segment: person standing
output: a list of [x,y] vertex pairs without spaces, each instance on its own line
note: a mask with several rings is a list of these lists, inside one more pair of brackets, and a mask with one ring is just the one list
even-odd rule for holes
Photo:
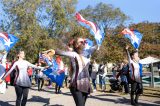
[[[44,75],[42,71],[38,69],[37,72],[38,70],[38,76],[37,74],[38,82],[38,91],[42,91],[42,88],[44,84]],[[41,66],[41,63],[39,63],[38,66]]]
[[129,93],[129,86],[128,81],[128,77],[127,77],[129,73],[129,69],[128,62],[125,58],[121,64],[120,69],[119,67],[119,72],[116,77],[117,80],[120,75],[121,81],[121,85],[123,89],[123,86],[126,94]]
[[63,83],[65,76],[64,68],[64,64],[61,57],[59,56],[57,56],[56,59],[57,65],[58,63],[58,68],[57,73],[58,75],[56,77],[56,84],[55,88],[56,94],[59,93],[61,93],[61,90],[60,90],[63,85]]
[[118,66],[119,65],[113,64],[112,72],[114,80],[115,78],[116,80],[116,74],[118,70]]
[[[81,38],[78,38],[74,39],[72,44],[69,45],[72,46],[73,46],[73,51],[66,51],[56,50],[55,53],[56,55],[60,55],[69,57],[71,60],[71,68],[73,73],[71,75],[70,90],[75,102],[76,106],[85,106],[85,105],[88,95],[89,94],[93,91],[92,90],[90,83],[90,78],[88,69],[90,62],[90,58],[88,58],[85,56],[83,51],[86,43],[85,44],[85,39]],[[93,53],[98,47],[97,45],[92,47],[91,47],[89,51]]]
[[65,86],[67,89],[68,85],[68,66],[66,64],[64,68],[65,76]]
[[32,79],[33,71],[32,67],[28,67],[28,70],[27,70],[29,78],[32,84]]
[[38,67],[32,64],[25,60],[24,61],[25,55],[25,54],[23,50],[19,50],[21,51],[18,51],[18,60],[16,61],[15,62],[11,68],[7,73],[5,73],[4,77],[0,79],[0,84],[3,80],[4,82],[4,80],[16,67],[16,74],[17,72],[16,77],[14,82],[15,86],[15,90],[17,98],[16,99],[16,106],[25,106],[26,104],[29,91],[29,89],[31,86],[31,82],[28,75],[27,70],[29,66],[32,67],[40,69],[45,69],[41,67]]
[[130,66],[130,72],[131,88],[131,95],[130,93],[131,101],[131,105],[136,105],[138,104],[138,100],[141,93],[142,94],[143,92],[142,77],[142,64],[139,63],[139,59],[140,60],[138,55],[138,51],[136,50],[129,54],[131,55],[129,55],[128,47],[127,45],[126,50],[129,58],[130,64],[129,62]]
[[99,80],[100,89],[103,91],[107,90],[106,89],[106,81],[107,69],[106,65],[102,62],[99,66],[98,68]]
[[91,77],[94,90],[92,91],[96,91],[97,89],[96,84],[96,80],[98,72],[98,65],[95,60],[93,61],[92,70]]

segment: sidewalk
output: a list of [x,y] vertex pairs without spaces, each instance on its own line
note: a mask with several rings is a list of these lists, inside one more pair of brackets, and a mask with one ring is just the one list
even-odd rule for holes
[[[70,93],[69,89],[63,88],[62,89],[63,94],[56,94],[54,93],[54,89],[49,89],[44,87],[45,89],[45,91],[37,91],[37,87],[32,87],[29,92],[28,103],[27,101],[27,106],[75,106],[74,100],[73,99]],[[129,106],[130,104],[130,102],[129,95],[120,95],[119,93],[95,92],[96,93],[92,93],[87,100],[86,105],[87,106]],[[14,106],[15,104],[16,96],[14,88],[15,87],[9,86],[6,93],[4,94],[0,94],[0,106]],[[160,99],[157,97],[145,97],[141,96],[139,102],[139,106],[160,106]]]

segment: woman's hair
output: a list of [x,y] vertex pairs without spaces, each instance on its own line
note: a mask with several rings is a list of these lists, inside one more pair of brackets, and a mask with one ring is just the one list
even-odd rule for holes
[[21,48],[22,49],[18,49],[16,52],[17,55],[21,53],[19,52],[23,52],[25,51]]
[[135,50],[131,52],[130,55],[131,59],[133,59],[132,55],[133,56],[135,56],[133,55],[139,51]]
[[127,59],[123,59],[123,63],[124,63],[128,64],[128,60]]
[[79,38],[75,38],[77,39],[74,39],[73,44],[73,50],[79,54],[82,53],[83,50],[85,46],[85,41],[81,41],[80,43],[82,44],[78,45],[79,42],[78,41]]

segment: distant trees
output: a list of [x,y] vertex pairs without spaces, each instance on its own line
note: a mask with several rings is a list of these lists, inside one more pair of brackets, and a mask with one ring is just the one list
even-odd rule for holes
[[[4,19],[0,21],[0,29],[3,31],[14,34],[20,38],[19,42],[16,45],[11,51],[9,56],[11,57],[14,56],[16,50],[20,48],[24,49],[26,53],[26,58],[33,62],[37,60],[39,52],[43,50],[53,48],[53,49],[60,48],[64,48],[69,40],[70,39],[78,36],[87,37],[94,40],[87,29],[79,25],[74,18],[75,12],[76,14],[75,7],[77,3],[77,0],[2,0],[1,2],[3,5],[3,9],[5,13],[6,20]],[[122,36],[121,31],[126,27],[122,24],[130,18],[124,14],[119,8],[115,8],[111,5],[100,3],[93,7],[89,6],[86,8],[79,11],[82,15],[86,19],[94,22],[105,31],[105,38],[103,43],[99,50],[94,54],[93,58],[99,61],[114,62],[121,61],[125,56],[124,48],[127,43],[131,46],[129,40]],[[160,57],[160,23],[154,23],[142,22],[144,23],[133,24],[128,27],[139,30],[144,36],[143,37],[139,51],[142,58],[149,55],[152,55]]]

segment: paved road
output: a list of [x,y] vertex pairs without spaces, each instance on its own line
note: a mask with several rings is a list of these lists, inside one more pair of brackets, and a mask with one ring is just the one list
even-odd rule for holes
[[[42,91],[38,92],[36,87],[32,87],[29,92],[28,103],[27,101],[27,106],[75,106],[74,102],[69,90],[65,88],[62,89],[63,94],[56,94],[54,93],[54,89],[50,89],[46,88],[44,90],[46,91]],[[121,95],[117,93],[97,92],[95,92],[91,94],[87,100],[86,105],[87,106],[129,106],[130,104],[129,95]],[[0,106],[14,106],[16,98],[15,91],[14,92],[14,87],[11,86],[10,85],[5,94],[0,94]],[[139,103],[140,102],[139,106],[160,106],[160,99],[158,98],[148,97],[144,97],[142,96],[141,95]]]

